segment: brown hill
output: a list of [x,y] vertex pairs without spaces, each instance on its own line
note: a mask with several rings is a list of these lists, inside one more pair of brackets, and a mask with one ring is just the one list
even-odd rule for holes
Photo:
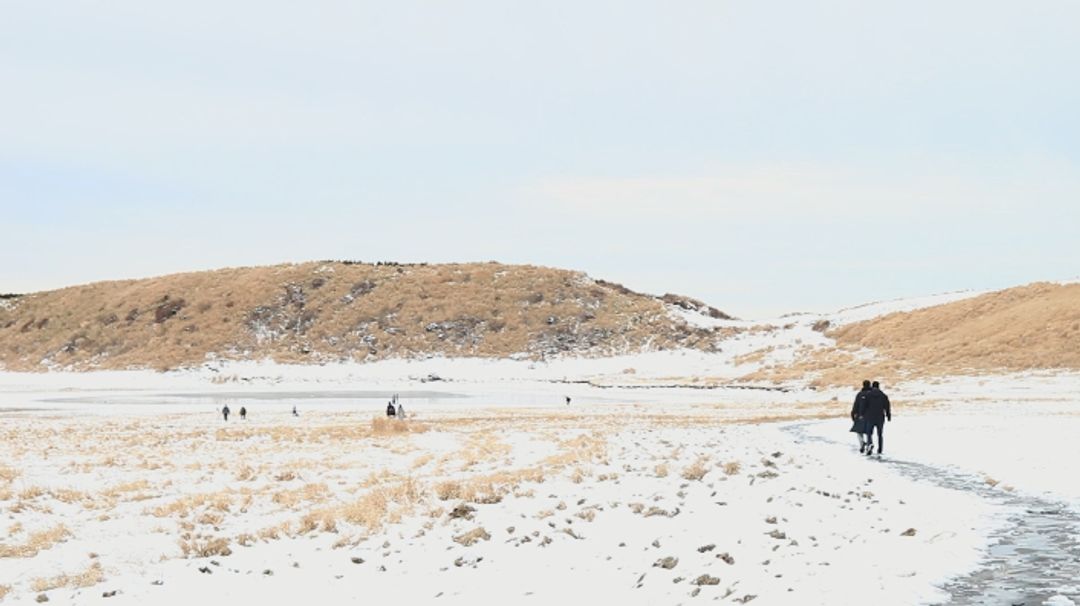
[[309,263],[179,274],[147,279],[98,283],[0,299],[0,366],[10,370],[118,368],[171,368],[200,364],[209,359],[273,359],[285,362],[363,360],[430,355],[539,358],[558,354],[604,355],[652,349],[689,348],[711,350],[721,330],[695,328],[671,317],[670,304],[718,317],[725,315],[694,300],[667,295],[663,300],[575,272],[540,267],[487,264],[410,265],[337,262]]
[[905,313],[895,313],[840,328],[829,333],[842,346],[861,346],[871,348],[890,359],[915,365],[931,371],[952,373],[968,371],[1050,369],[1080,369],[1080,284],[1063,285],[1047,283],[1037,283],[987,294],[978,297]]

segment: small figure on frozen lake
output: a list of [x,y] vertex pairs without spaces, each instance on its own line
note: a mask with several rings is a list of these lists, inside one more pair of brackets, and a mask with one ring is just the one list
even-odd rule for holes
[[855,397],[851,411],[851,417],[853,422],[853,426],[849,431],[856,433],[859,441],[859,451],[861,454],[865,452],[867,444],[866,436],[865,419],[864,415],[866,399],[872,389],[871,382],[865,379],[862,383],[862,388]]
[[568,405],[569,406],[571,402],[571,397],[569,396],[565,396],[566,405]]
[[246,420],[247,410],[246,412],[246,407],[242,406],[239,412],[240,416],[242,420]]
[[386,417],[395,417],[396,411],[392,399],[388,404],[386,410]]
[[398,403],[397,405],[396,414],[398,418],[403,419],[405,418],[405,412],[402,404]]
[[223,415],[224,421],[228,422],[228,417],[230,413],[230,410],[227,404],[226,404],[221,411]]
[[296,406],[294,405],[292,408],[292,414],[294,417],[298,417],[298,411]]
[[883,451],[883,430],[886,419],[891,422],[891,405],[888,397],[880,388],[879,381],[873,381],[870,392],[866,398],[864,412],[865,430],[867,441],[866,455],[870,455],[873,450],[873,430],[876,429],[878,442],[877,455],[881,455]]

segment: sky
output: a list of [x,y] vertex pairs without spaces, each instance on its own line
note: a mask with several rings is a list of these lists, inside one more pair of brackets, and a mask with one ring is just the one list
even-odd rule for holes
[[495,260],[575,269],[646,292],[692,295],[741,318],[762,318],[785,312],[826,311],[877,300],[1080,277],[1080,5],[1074,1],[754,0],[481,2],[209,0],[163,3],[141,0],[8,0],[0,25],[0,292],[29,292],[88,282],[230,266],[327,259],[447,262]]

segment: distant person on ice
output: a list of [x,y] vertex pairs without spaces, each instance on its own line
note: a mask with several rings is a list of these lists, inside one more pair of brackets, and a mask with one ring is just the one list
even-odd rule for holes
[[397,405],[396,414],[398,418],[403,419],[405,418],[405,412],[402,404],[398,403]]
[[864,418],[866,399],[872,389],[871,382],[865,379],[862,383],[862,388],[855,397],[851,411],[852,427],[849,431],[856,433],[859,441],[859,452],[864,454],[867,444],[865,422]]
[[296,406],[294,405],[292,408],[292,414],[294,417],[298,417],[298,411]]
[[571,403],[571,398],[570,396],[566,396],[565,398],[566,404],[567,405],[569,406]]
[[873,381],[870,393],[866,397],[864,412],[865,429],[867,441],[866,455],[870,455],[873,450],[873,430],[876,429],[878,442],[877,454],[881,455],[883,451],[883,430],[886,419],[891,422],[891,405],[888,397],[880,388],[879,381]]
[[386,417],[395,417],[396,412],[392,399],[388,404],[386,410]]
[[226,421],[227,422],[230,411],[228,405],[225,405],[221,411],[223,415],[224,421]]
[[242,420],[246,420],[246,413],[247,415],[246,407],[242,406],[239,412],[240,416]]

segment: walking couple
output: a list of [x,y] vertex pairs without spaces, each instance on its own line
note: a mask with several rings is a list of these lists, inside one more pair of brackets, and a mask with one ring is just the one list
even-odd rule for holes
[[880,388],[879,382],[864,380],[861,391],[856,396],[851,412],[853,425],[850,431],[854,432],[859,436],[860,452],[870,456],[873,452],[873,432],[876,428],[878,442],[877,454],[881,456],[883,449],[883,430],[886,419],[891,422],[891,410],[889,398]]

